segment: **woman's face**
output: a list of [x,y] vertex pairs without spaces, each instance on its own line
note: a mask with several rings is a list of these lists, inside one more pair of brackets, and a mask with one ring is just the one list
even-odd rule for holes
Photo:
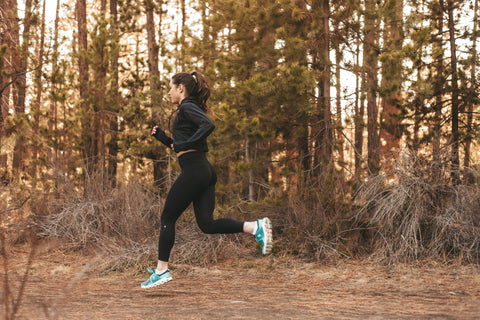
[[179,85],[174,84],[172,80],[171,80],[169,85],[170,87],[168,94],[172,103],[174,104],[178,104],[182,101],[183,97],[184,91],[183,85],[179,84]]

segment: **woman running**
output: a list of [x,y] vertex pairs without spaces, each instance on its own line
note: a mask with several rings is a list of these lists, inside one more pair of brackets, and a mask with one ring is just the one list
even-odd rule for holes
[[175,241],[175,224],[177,220],[192,202],[194,211],[198,225],[203,232],[208,234],[247,233],[253,234],[261,246],[263,255],[270,253],[272,246],[272,230],[269,218],[265,218],[254,221],[244,222],[226,218],[214,220],[213,215],[215,204],[215,186],[217,177],[214,169],[207,159],[205,154],[208,150],[206,138],[211,134],[215,127],[213,123],[206,113],[208,109],[207,102],[211,93],[210,85],[205,77],[199,72],[187,73],[182,71],[172,77],[168,94],[172,103],[178,105],[171,130],[173,139],[157,126],[153,128],[152,135],[162,143],[176,152],[181,169],[181,173],[172,186],[167,196],[161,218],[161,225],[158,248],[158,262],[155,270],[147,269],[151,274],[150,278],[141,284],[141,288],[151,288],[165,283],[172,280],[168,267],[169,256]]

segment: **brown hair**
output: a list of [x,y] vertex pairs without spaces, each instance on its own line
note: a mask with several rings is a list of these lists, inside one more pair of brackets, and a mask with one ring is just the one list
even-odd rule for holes
[[209,108],[207,102],[210,96],[211,92],[210,85],[208,79],[202,74],[196,71],[192,72],[193,73],[182,72],[175,74],[172,78],[173,84],[177,85],[182,84],[185,88],[188,96],[196,97],[199,101],[201,109],[206,112],[210,109]]

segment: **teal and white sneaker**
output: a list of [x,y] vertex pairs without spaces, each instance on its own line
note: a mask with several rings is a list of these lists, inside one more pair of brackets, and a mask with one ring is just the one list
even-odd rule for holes
[[164,284],[172,280],[172,278],[169,272],[169,270],[164,271],[163,273],[159,275],[149,268],[148,267],[148,271],[152,274],[149,279],[141,284],[141,288],[148,289],[146,288],[151,288],[159,285]]
[[260,243],[262,250],[262,254],[265,255],[270,253],[272,249],[272,244],[273,240],[271,222],[269,218],[264,218],[262,219],[258,219],[257,222],[257,230],[255,234],[255,237],[258,243]]

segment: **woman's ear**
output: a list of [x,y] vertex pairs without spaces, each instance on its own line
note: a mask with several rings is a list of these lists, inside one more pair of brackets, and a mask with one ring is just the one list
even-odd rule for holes
[[185,86],[183,84],[179,84],[178,86],[180,93],[186,92],[185,91]]

